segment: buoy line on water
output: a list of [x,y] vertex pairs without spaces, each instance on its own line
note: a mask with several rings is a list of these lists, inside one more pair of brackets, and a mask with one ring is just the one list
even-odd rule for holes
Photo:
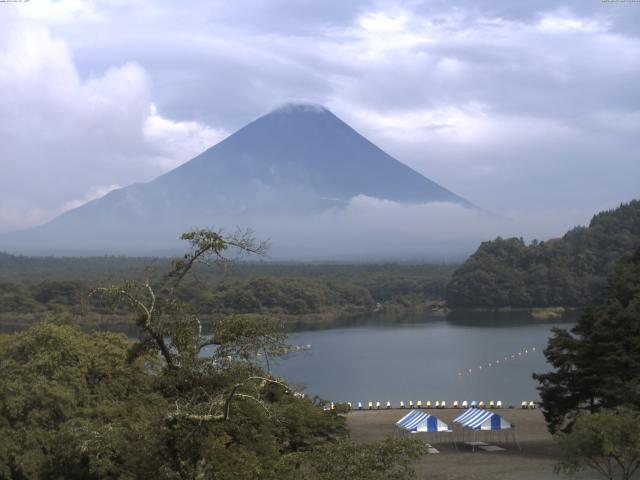
[[539,350],[536,346],[524,349],[512,354],[505,355],[500,357],[494,361],[485,364],[481,364],[474,368],[469,368],[465,370],[457,372],[457,376],[460,378],[471,375],[475,372],[480,373],[486,369],[498,367],[507,363],[511,361],[520,359],[527,356],[531,353],[534,353]]

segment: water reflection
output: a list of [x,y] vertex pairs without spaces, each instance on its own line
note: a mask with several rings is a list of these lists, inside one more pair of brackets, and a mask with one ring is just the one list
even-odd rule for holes
[[576,322],[579,316],[579,312],[575,310],[568,310],[562,313],[558,318],[538,319],[529,311],[524,310],[504,311],[491,311],[461,310],[446,313],[402,312],[383,312],[337,318],[329,321],[313,322],[304,321],[288,323],[288,329],[292,332],[297,332],[351,328],[367,326],[383,328],[388,327],[395,327],[403,325],[418,325],[445,321],[453,325],[485,326],[490,327],[512,327],[518,325],[570,324]]

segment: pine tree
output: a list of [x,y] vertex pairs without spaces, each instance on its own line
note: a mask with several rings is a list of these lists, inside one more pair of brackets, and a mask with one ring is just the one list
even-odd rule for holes
[[601,409],[625,405],[640,408],[640,248],[634,255],[623,257],[609,281],[605,306],[587,308],[572,331],[556,328],[544,353],[554,368],[552,372],[533,375],[540,383],[539,390],[541,395],[543,409],[550,431],[570,430],[578,413],[587,410],[593,413]]

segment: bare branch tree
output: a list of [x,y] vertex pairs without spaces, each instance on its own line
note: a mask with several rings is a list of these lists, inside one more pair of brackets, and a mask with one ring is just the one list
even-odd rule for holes
[[[267,318],[243,315],[223,319],[215,324],[211,335],[204,336],[202,323],[196,314],[191,314],[178,298],[179,289],[183,280],[197,264],[210,264],[212,260],[223,269],[239,256],[252,254],[265,255],[267,242],[256,242],[250,230],[240,231],[226,239],[221,233],[207,229],[201,229],[183,234],[181,238],[189,242],[190,250],[183,257],[172,262],[172,267],[160,285],[154,287],[149,280],[142,282],[128,282],[94,290],[91,295],[99,295],[126,303],[138,312],[138,324],[147,340],[141,340],[138,344],[149,341],[159,350],[169,369],[196,368],[198,372],[207,371],[213,374],[221,374],[236,379],[221,390],[211,392],[204,388],[195,388],[176,401],[174,410],[167,415],[167,420],[180,418],[199,422],[228,420],[231,415],[232,405],[239,400],[255,401],[271,418],[273,413],[261,396],[267,385],[276,384],[290,392],[288,385],[274,378],[257,375],[260,370],[257,360],[259,356],[263,355],[269,369],[269,356],[285,354],[286,350],[285,337]],[[202,356],[201,351],[208,346],[217,346],[215,352],[207,358]],[[237,254],[233,259],[229,253]]]

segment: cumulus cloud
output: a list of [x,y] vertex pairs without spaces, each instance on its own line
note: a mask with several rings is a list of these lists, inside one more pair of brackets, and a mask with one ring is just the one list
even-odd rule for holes
[[39,0],[37,7],[28,6],[20,10],[20,12],[24,18],[59,24],[63,24],[75,21],[93,21],[100,20],[101,16],[96,6],[93,1],[81,0]]
[[[84,198],[93,186],[144,181],[187,159],[191,154],[285,101],[308,101],[326,105],[362,133],[403,162],[477,204],[501,215],[532,219],[540,237],[587,219],[593,212],[639,196],[640,162],[636,161],[639,147],[640,9],[633,3],[607,3],[576,0],[521,2],[498,0],[423,1],[345,0],[302,2],[295,0],[239,0],[235,2],[144,2],[51,0],[17,5],[14,29],[0,28],[0,65],[17,75],[0,79],[0,107],[12,117],[0,129],[3,144],[11,123],[13,139],[1,147],[7,175],[0,183],[4,197],[0,209],[27,212],[29,207],[47,208]],[[8,229],[8,220],[0,220],[0,229]]]
[[3,120],[0,124],[0,142],[2,169],[0,180],[0,231],[21,228],[46,221],[65,210],[76,207],[117,186],[148,180],[189,159],[226,136],[225,129],[214,129],[197,122],[173,121],[159,114],[151,98],[151,82],[146,72],[135,62],[109,68],[101,74],[83,80],[79,74],[67,45],[42,26],[18,22],[8,25],[0,40],[0,70],[6,73],[0,77],[0,109],[3,113]]

